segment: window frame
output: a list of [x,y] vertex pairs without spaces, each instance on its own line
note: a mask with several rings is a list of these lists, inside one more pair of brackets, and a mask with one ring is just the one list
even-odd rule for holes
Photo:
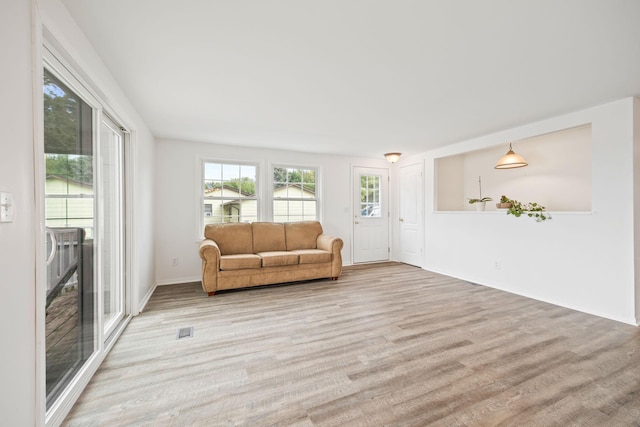
[[[317,166],[283,164],[275,163],[270,165],[270,190],[269,192],[271,220],[279,222],[293,222],[298,220],[290,220],[288,213],[286,221],[281,219],[276,220],[275,203],[277,201],[286,201],[315,202],[315,218],[312,220],[321,221],[321,168]],[[280,197],[276,198],[274,195],[275,186],[274,175],[274,170],[278,168],[293,169],[300,171],[313,171],[315,175],[315,194],[313,198],[295,197]],[[304,215],[304,207],[303,209],[303,217]],[[305,221],[313,219],[305,219]]]
[[217,198],[211,197],[206,197],[204,193],[205,173],[205,168],[207,164],[213,164],[239,166],[250,166],[255,168],[255,189],[254,196],[250,197],[241,197],[242,200],[256,200],[256,221],[260,221],[263,216],[261,209],[262,204],[261,189],[261,184],[262,179],[261,172],[261,166],[259,162],[241,161],[230,159],[226,159],[206,157],[199,156],[197,160],[198,180],[197,184],[198,197],[196,197],[197,203],[196,213],[197,219],[196,223],[198,227],[197,234],[196,233],[198,242],[204,238],[204,229],[206,225],[205,218],[205,200],[226,200],[230,201],[239,198],[233,198],[221,197]]

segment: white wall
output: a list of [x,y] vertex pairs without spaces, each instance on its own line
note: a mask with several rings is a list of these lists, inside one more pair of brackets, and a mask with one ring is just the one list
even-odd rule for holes
[[0,424],[10,426],[30,426],[35,424],[35,313],[34,226],[35,222],[33,142],[32,89],[31,4],[23,0],[3,0],[0,16],[0,56],[2,60],[3,100],[0,104],[0,126],[2,133],[0,140],[0,191],[14,193],[15,219],[13,223],[0,223],[0,322],[3,339],[2,349],[0,353]]
[[[634,225],[633,158],[633,111],[634,99],[630,98],[594,108],[477,138],[426,153],[426,245],[425,268],[474,282],[590,313],[633,324],[637,323],[635,315],[634,238],[632,231]],[[434,212],[432,190],[434,186],[434,160],[439,157],[453,155],[580,125],[592,122],[592,211],[556,213],[551,221],[539,224],[527,217],[516,218],[501,212]]]
[[[198,159],[202,157],[207,159],[252,162],[259,162],[260,176],[263,183],[268,178],[272,164],[319,167],[321,176],[321,221],[325,232],[343,238],[345,245],[342,251],[344,265],[351,264],[352,200],[351,181],[351,169],[353,165],[388,168],[389,164],[383,159],[366,159],[327,155],[237,147],[205,143],[165,140],[158,140],[156,147],[155,212],[156,228],[156,276],[159,284],[170,284],[201,280],[201,261],[198,254],[199,238],[198,216],[200,211],[199,204]],[[177,266],[171,266],[171,259],[176,257],[180,259]]]

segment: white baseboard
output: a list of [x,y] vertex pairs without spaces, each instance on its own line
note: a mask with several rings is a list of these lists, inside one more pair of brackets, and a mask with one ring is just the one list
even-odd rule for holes
[[194,276],[190,277],[176,278],[163,280],[156,282],[157,286],[173,285],[178,284],[190,283],[197,282],[201,282],[201,276]]
[[145,295],[140,302],[138,309],[138,312],[134,315],[137,315],[143,311],[152,295],[159,283],[155,282],[154,283],[149,290]]

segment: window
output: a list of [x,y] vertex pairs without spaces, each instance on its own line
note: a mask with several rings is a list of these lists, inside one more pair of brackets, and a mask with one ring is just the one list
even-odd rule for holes
[[274,167],[273,172],[273,220],[277,222],[285,222],[309,220],[318,220],[318,205],[316,181],[317,175],[317,170],[311,169],[280,167]]
[[204,224],[238,222],[252,222],[258,220],[257,178],[257,166],[249,164],[233,164],[204,161],[203,166],[203,181],[202,194],[203,200],[202,209]]
[[381,217],[380,192],[381,191],[380,184],[380,176],[372,175],[361,175],[360,179],[361,187],[360,193],[361,191],[360,215],[366,217]]

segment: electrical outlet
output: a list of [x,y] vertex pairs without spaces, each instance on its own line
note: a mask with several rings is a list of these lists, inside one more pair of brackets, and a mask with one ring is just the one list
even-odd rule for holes
[[179,262],[178,258],[176,257],[172,258],[171,259],[171,265],[173,266],[177,266]]
[[495,270],[500,270],[501,268],[501,262],[499,261],[495,261],[494,266]]

